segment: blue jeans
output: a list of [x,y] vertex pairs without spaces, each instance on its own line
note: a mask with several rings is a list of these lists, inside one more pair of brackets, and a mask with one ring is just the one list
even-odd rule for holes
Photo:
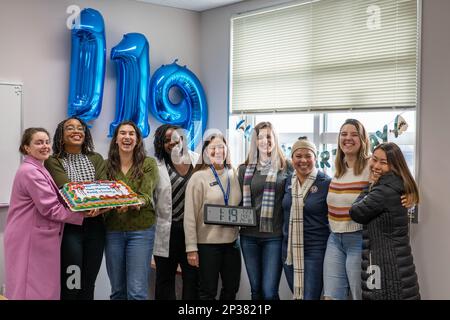
[[111,283],[111,300],[147,300],[149,295],[149,277],[151,258],[153,250],[155,227],[153,226],[145,230],[121,232],[123,231],[108,231],[106,237],[105,255],[107,272]]
[[281,251],[282,241],[282,237],[260,238],[241,235],[240,238],[241,247],[248,276],[251,288],[251,296],[252,300],[279,300],[279,286],[282,270]]
[[[323,286],[323,267],[325,252],[323,249],[313,249],[309,250],[305,250],[304,255],[304,300],[320,300],[322,292]],[[293,265],[288,265],[284,263],[283,264],[286,280],[292,292],[293,290]]]
[[324,263],[324,296],[330,298],[338,300],[347,300],[350,292],[353,300],[361,300],[362,296],[361,289],[361,275],[362,269],[361,265],[362,255],[362,231],[357,231],[348,233],[335,233],[331,232],[328,240]]

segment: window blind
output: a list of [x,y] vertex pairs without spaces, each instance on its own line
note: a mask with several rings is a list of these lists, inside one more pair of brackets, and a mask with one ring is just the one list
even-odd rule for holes
[[417,0],[321,0],[294,4],[236,16],[231,19],[230,104],[232,113],[285,111],[365,109],[390,108],[414,108],[417,102],[418,36]]

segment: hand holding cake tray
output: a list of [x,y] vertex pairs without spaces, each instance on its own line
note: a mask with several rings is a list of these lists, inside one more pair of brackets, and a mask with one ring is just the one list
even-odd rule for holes
[[60,191],[61,194],[71,210],[74,211],[82,211],[94,209],[109,208],[128,206],[137,206],[141,205],[138,195],[128,186],[122,181],[98,180],[100,181],[86,182],[72,182],[66,183]]

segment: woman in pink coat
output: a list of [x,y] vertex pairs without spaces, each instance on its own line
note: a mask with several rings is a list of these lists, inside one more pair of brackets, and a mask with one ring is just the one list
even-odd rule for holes
[[51,150],[48,132],[42,128],[30,128],[25,130],[19,150],[25,157],[23,162],[17,171],[13,185],[4,236],[5,257],[6,295],[7,299],[45,299],[58,300],[60,296],[60,246],[64,222],[81,225],[84,216],[94,216],[98,214],[98,210],[93,210],[86,213],[72,212],[63,205],[63,201],[59,196],[58,188],[42,163],[48,158]]

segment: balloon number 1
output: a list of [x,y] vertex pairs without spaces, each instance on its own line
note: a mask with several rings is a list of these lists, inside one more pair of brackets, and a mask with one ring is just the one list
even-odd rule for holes
[[142,34],[136,33],[125,34],[120,43],[111,49],[111,60],[115,61],[118,78],[118,82],[116,96],[116,106],[115,119],[110,125],[109,137],[112,137],[117,126],[124,120],[130,120],[134,122],[141,131],[143,137],[147,137],[150,131],[148,120],[148,100],[149,66],[149,45],[147,39]]
[[72,49],[71,50],[71,64],[68,109],[68,116],[77,116],[86,122],[96,119],[99,115],[101,111],[105,71],[106,49],[104,28],[104,22],[100,13],[93,9],[88,8],[82,10],[78,18],[70,22],[74,25],[71,32]]
[[[207,105],[205,93],[199,79],[185,66],[179,66],[175,61],[171,64],[161,66],[154,74],[150,81],[149,74],[150,70],[149,61],[149,45],[145,36],[139,33],[127,33],[123,38],[111,51],[111,60],[115,61],[118,78],[115,119],[110,125],[109,136],[112,136],[115,129],[122,121],[128,120],[133,121],[142,132],[143,137],[147,137],[150,132],[148,120],[148,108],[158,121],[167,124],[179,125],[188,131],[188,146],[192,151],[200,140],[206,128],[207,114]],[[105,45],[104,22],[100,13],[94,9],[86,8],[81,11],[80,18],[70,22],[72,27],[72,53],[68,110],[69,116],[77,116],[88,122],[97,118],[101,110],[105,69],[106,52]],[[172,103],[169,98],[170,90],[174,87],[178,88],[182,98],[179,103]],[[68,20],[74,19],[72,14]],[[71,5],[68,12],[73,10]]]

